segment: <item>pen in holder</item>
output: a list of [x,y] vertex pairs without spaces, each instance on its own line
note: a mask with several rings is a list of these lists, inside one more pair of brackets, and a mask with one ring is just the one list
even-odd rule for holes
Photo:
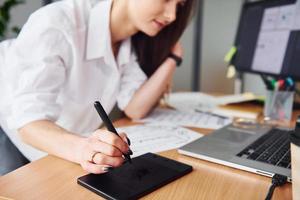
[[265,122],[277,125],[289,125],[292,115],[293,106],[295,90],[295,83],[293,79],[289,77],[285,79],[275,80],[277,79],[271,78],[271,79],[264,75],[260,75],[265,84],[267,89],[266,96],[266,98],[264,108],[264,112]]
[[294,98],[294,91],[290,91],[272,90],[267,90],[265,103],[264,108],[264,116],[266,120],[273,122],[277,122],[281,124],[284,123],[289,123],[291,119],[292,115],[293,106]]

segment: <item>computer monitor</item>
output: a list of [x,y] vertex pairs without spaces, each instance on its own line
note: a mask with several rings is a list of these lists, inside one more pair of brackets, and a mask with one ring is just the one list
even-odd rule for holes
[[237,48],[237,53],[232,62],[238,71],[270,75],[283,78],[288,76],[293,78],[296,80],[300,80],[300,0],[262,0],[264,1],[252,2],[248,2],[243,5],[240,21],[236,37],[235,45]]

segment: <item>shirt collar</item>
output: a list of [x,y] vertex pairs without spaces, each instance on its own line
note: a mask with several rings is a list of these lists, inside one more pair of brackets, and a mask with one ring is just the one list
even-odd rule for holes
[[[111,44],[110,21],[110,12],[112,4],[112,0],[101,0],[95,1],[91,4],[92,6],[89,17],[88,26],[86,54],[86,59],[88,60],[95,59],[103,57],[106,63],[109,63],[109,60],[113,58],[113,54]],[[118,56],[118,61],[119,65],[125,64],[129,62],[131,57],[132,50],[131,49],[131,37],[122,41],[119,51]]]
[[132,53],[131,50],[131,38],[127,38],[129,39],[123,40],[119,50],[118,57],[118,61],[119,65],[123,65],[129,62],[130,62],[131,54]]
[[88,25],[86,58],[89,60],[104,57],[107,51],[105,50],[109,47],[107,46],[110,42],[109,20],[110,18],[110,9],[112,4],[112,0],[104,0],[97,2],[91,9],[89,17]]

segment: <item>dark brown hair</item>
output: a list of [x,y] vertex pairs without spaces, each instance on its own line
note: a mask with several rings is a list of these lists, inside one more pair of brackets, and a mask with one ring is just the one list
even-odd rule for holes
[[159,32],[155,37],[151,37],[141,32],[140,32],[133,36],[132,40],[134,48],[138,57],[138,61],[142,69],[148,77],[152,75],[168,56],[172,48],[180,38],[188,24],[191,18],[194,13],[195,3],[196,0],[187,0],[183,6],[179,6],[177,10],[176,20]]

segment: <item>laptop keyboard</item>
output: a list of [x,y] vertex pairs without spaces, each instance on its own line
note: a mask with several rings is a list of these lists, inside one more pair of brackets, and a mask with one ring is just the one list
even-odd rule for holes
[[287,168],[291,168],[290,142],[289,137],[289,132],[287,131],[277,129],[273,129],[268,132],[268,133],[264,135],[260,138],[255,141],[247,147],[244,150],[237,154],[237,156],[244,158],[258,161],[281,167]]

